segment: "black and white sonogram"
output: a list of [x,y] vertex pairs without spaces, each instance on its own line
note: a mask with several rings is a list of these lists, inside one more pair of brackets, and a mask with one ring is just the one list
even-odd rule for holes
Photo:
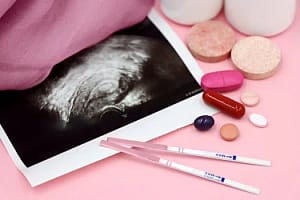
[[[134,107],[141,105],[152,100],[166,92],[167,93],[168,87],[165,82],[171,81],[177,84],[181,81],[176,80],[178,75],[184,72],[183,68],[174,67],[175,63],[171,55],[165,51],[164,46],[157,40],[141,36],[123,35],[117,35],[111,37],[107,40],[87,50],[73,59],[69,60],[64,63],[65,71],[60,77],[56,76],[46,81],[43,87],[37,90],[37,94],[33,94],[32,99],[39,108],[55,113],[60,120],[67,124],[72,119],[81,118],[94,121],[101,121],[105,116],[111,112],[126,115],[127,111]],[[156,64],[151,67],[150,55],[154,50],[159,50],[163,57],[159,56],[162,60],[154,63]]]
[[147,19],[144,23],[120,32],[97,44],[84,50],[56,65],[47,79],[39,85],[31,89],[23,91],[17,91],[1,92],[0,120],[1,124],[23,162],[28,167],[102,135],[163,109],[201,91],[200,87],[175,51],[150,22]]

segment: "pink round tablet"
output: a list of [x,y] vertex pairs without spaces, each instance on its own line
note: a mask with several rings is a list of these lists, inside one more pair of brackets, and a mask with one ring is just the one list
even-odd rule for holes
[[241,87],[243,83],[244,78],[242,73],[240,71],[236,70],[227,70],[223,71],[218,71],[205,74],[201,79],[201,87],[205,90],[210,89],[219,92],[226,92],[235,90]]
[[260,100],[260,99],[257,93],[252,91],[245,91],[247,92],[243,92],[241,95],[240,99],[243,104],[247,106],[254,106],[258,104]]
[[236,36],[234,32],[229,25],[221,21],[213,20],[202,22],[197,24],[192,27],[188,35],[186,40],[187,46],[193,55],[195,57],[202,61],[207,62],[216,62],[224,60],[229,57],[232,48],[236,41]]

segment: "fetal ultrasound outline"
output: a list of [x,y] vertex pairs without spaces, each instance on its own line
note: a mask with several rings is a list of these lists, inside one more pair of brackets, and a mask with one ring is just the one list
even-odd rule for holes
[[[128,95],[122,96],[126,93],[119,95],[119,101],[111,102],[101,107],[97,107],[97,116],[94,120],[99,121],[110,112],[119,113],[122,119],[127,117],[127,110],[133,106],[137,106],[153,99],[160,88],[163,88],[164,81],[176,81],[176,75],[185,69],[179,69],[172,66],[175,76],[169,73],[169,71],[164,69],[164,66],[160,68],[155,65],[155,70],[162,71],[158,72],[151,71],[148,76],[149,80],[143,83],[147,69],[145,69],[148,61],[154,58],[152,54],[159,56],[155,51],[167,49],[168,54],[172,52],[170,57],[164,59],[172,59],[177,56],[175,52],[170,51],[169,46],[157,39],[147,37],[132,35],[116,35],[90,48],[70,59],[62,63],[62,66],[56,66],[59,67],[64,67],[68,70],[62,73],[61,77],[57,76],[51,77],[32,95],[30,101],[40,109],[54,114],[63,121],[65,125],[68,125],[70,118],[72,118],[80,116],[89,120],[93,119],[86,113],[83,115],[77,113],[72,110],[74,108],[74,104],[70,106],[68,111],[60,111],[65,108],[51,104],[51,98],[58,94],[50,91],[55,89],[54,85],[60,80],[67,76],[70,70],[72,71],[72,66],[67,65],[81,65],[80,57],[93,54],[94,51],[100,50],[105,52],[106,48],[111,48],[115,51],[123,51],[122,48],[128,48],[124,50],[125,54],[121,54],[122,59],[127,59],[136,64],[137,70],[137,74],[130,75],[135,79],[129,84],[124,86],[133,96],[131,99]],[[151,87],[159,81],[161,81],[161,86]],[[122,86],[122,79],[118,79],[119,86]],[[76,101],[77,97],[70,99],[69,102]],[[109,55],[104,55],[104,59],[110,59]],[[163,77],[162,80],[154,80],[161,77]],[[134,92],[137,92],[137,96],[134,96]],[[81,107],[85,109],[89,106]],[[99,54],[103,54],[103,52],[98,52]],[[83,61],[87,63],[91,61]]]
[[122,103],[120,106],[114,105],[109,105],[104,107],[102,112],[100,113],[99,120],[101,121],[104,117],[107,114],[111,112],[118,113],[121,117],[126,118],[127,116],[126,112],[125,111],[125,107]]

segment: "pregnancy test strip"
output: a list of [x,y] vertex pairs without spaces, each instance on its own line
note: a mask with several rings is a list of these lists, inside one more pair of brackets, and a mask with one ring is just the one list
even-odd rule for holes
[[116,143],[125,145],[129,145],[133,147],[137,147],[146,149],[150,150],[168,152],[186,155],[201,157],[209,158],[213,159],[222,160],[241,163],[256,165],[265,166],[271,166],[271,161],[263,160],[235,155],[227,154],[218,152],[214,152],[206,151],[195,149],[190,149],[181,147],[162,145],[164,144],[157,144],[144,142],[115,138],[108,137],[107,140]]
[[260,193],[260,189],[244,184],[231,180],[221,176],[215,175],[215,174],[200,170],[190,167],[164,159],[160,159],[159,162],[161,164],[169,168],[170,168],[189,174],[200,177],[204,179],[218,183],[224,185],[237,189],[251,193],[255,194],[259,194]]
[[120,145],[108,141],[102,140],[100,144],[105,147],[107,147],[124,153],[152,163],[160,165],[182,172],[196,176],[211,181],[237,189],[251,193],[255,194],[259,194],[260,190],[257,188],[237,182],[211,173],[200,170],[187,166],[161,158],[155,155],[149,154],[145,152],[136,149],[124,147]]
[[271,166],[271,161],[266,160],[262,160],[253,158],[244,157],[236,155],[220,153],[221,152],[213,152],[198,150],[194,149],[190,149],[181,147],[176,147],[168,146],[167,149],[168,151],[176,153],[181,153],[181,154],[194,156],[210,158],[215,159],[228,161],[235,162],[243,163],[248,164],[266,166]]

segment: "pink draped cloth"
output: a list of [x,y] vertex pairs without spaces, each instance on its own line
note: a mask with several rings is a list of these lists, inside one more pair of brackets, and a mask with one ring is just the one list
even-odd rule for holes
[[42,82],[48,75],[54,65],[75,53],[83,49],[104,39],[111,34],[116,31],[142,21],[145,17],[152,6],[154,0],[0,0],[0,90],[18,90],[30,88]]

